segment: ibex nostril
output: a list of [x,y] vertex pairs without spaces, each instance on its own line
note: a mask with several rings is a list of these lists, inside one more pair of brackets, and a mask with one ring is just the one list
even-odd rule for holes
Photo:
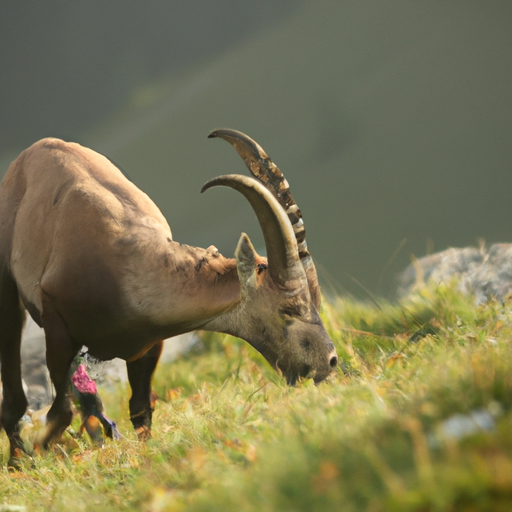
[[330,366],[331,368],[335,368],[337,366],[338,362],[338,358],[335,356],[333,356],[330,360]]

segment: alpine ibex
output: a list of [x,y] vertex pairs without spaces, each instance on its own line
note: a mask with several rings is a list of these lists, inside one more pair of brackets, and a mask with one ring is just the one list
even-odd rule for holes
[[126,360],[132,394],[129,405],[132,424],[141,439],[151,436],[151,378],[158,361],[163,339],[196,329],[224,332],[248,341],[293,385],[298,378],[312,376],[317,383],[325,379],[338,365],[336,351],[319,317],[320,293],[315,269],[305,243],[302,219],[282,174],[256,142],[235,130],[216,130],[209,135],[230,141],[257,179],[239,175],[224,175],[207,182],[201,191],[220,185],[236,189],[246,197],[255,212],[264,236],[268,258],[258,257],[246,233],[241,236],[233,259],[225,259],[213,246],[206,249],[187,246],[174,241],[168,223],[154,203],[103,156],[77,144],[51,138],[42,139],[23,152],[10,166],[0,186],[0,359],[4,395],[0,419],[10,441],[11,458],[18,456],[23,448],[18,425],[27,405],[20,374],[20,341],[26,310],[45,331],[47,364],[57,395],[48,414],[48,426],[39,443],[43,447],[62,434],[73,418],[67,393],[70,363],[84,344],[91,355],[103,361],[116,357]]

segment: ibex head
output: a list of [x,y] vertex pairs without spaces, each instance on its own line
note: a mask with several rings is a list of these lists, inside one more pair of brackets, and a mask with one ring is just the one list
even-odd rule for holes
[[[294,384],[298,378],[312,376],[317,383],[323,380],[336,368],[338,361],[336,352],[319,316],[320,294],[316,272],[305,243],[305,234],[301,214],[290,193],[284,176],[257,143],[242,133],[232,130],[215,130],[209,137],[222,137],[232,144],[244,160],[256,179],[238,175],[227,175],[218,177],[206,183],[201,191],[220,185],[234,188],[243,194],[253,207],[263,233],[267,254],[267,260],[257,255],[247,235],[242,233],[236,252],[237,269],[241,291],[241,299],[238,307],[213,322],[216,327],[223,326],[222,330],[243,338],[253,345],[278,372],[282,372],[289,384]],[[300,251],[298,242],[300,236]]]

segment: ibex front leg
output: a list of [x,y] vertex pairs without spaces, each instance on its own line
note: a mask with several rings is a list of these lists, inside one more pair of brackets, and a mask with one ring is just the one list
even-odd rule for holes
[[0,352],[1,376],[3,387],[3,398],[0,416],[0,425],[5,429],[10,445],[10,464],[16,465],[16,459],[20,457],[24,447],[20,434],[20,420],[25,413],[28,403],[22,385],[20,348],[21,342],[21,334],[25,317],[25,311],[21,307],[16,285],[7,272],[1,272],[0,279]]
[[127,362],[128,379],[132,390],[132,395],[129,402],[130,416],[133,426],[140,440],[146,440],[151,438],[151,427],[153,407],[151,396],[151,380],[162,351],[163,341],[157,343],[140,358],[135,361]]
[[43,306],[42,321],[46,339],[46,360],[52,382],[55,388],[56,394],[54,402],[47,415],[47,427],[42,437],[35,444],[46,449],[50,441],[60,437],[72,421],[72,412],[70,399],[68,394],[69,388],[69,375],[70,366],[78,350],[68,332],[63,320],[55,309],[49,296],[43,293]]

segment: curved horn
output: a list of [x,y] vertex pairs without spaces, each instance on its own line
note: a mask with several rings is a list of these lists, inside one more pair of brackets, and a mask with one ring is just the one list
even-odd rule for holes
[[224,175],[208,181],[201,189],[201,193],[214,186],[225,186],[235,189],[244,195],[251,205],[256,215],[263,234],[266,248],[270,274],[275,282],[282,287],[289,288],[290,280],[305,279],[304,271],[299,260],[296,241],[292,227],[284,211],[276,199],[264,186],[254,179],[246,176],[236,175]]
[[316,269],[308,249],[305,236],[305,228],[301,212],[292,195],[287,181],[283,174],[258,143],[243,133],[233,129],[216,129],[209,134],[208,138],[222,138],[231,144],[241,157],[252,174],[270,190],[284,209],[292,225],[297,242],[299,257],[306,273],[311,297],[317,309],[321,306],[321,296]]

